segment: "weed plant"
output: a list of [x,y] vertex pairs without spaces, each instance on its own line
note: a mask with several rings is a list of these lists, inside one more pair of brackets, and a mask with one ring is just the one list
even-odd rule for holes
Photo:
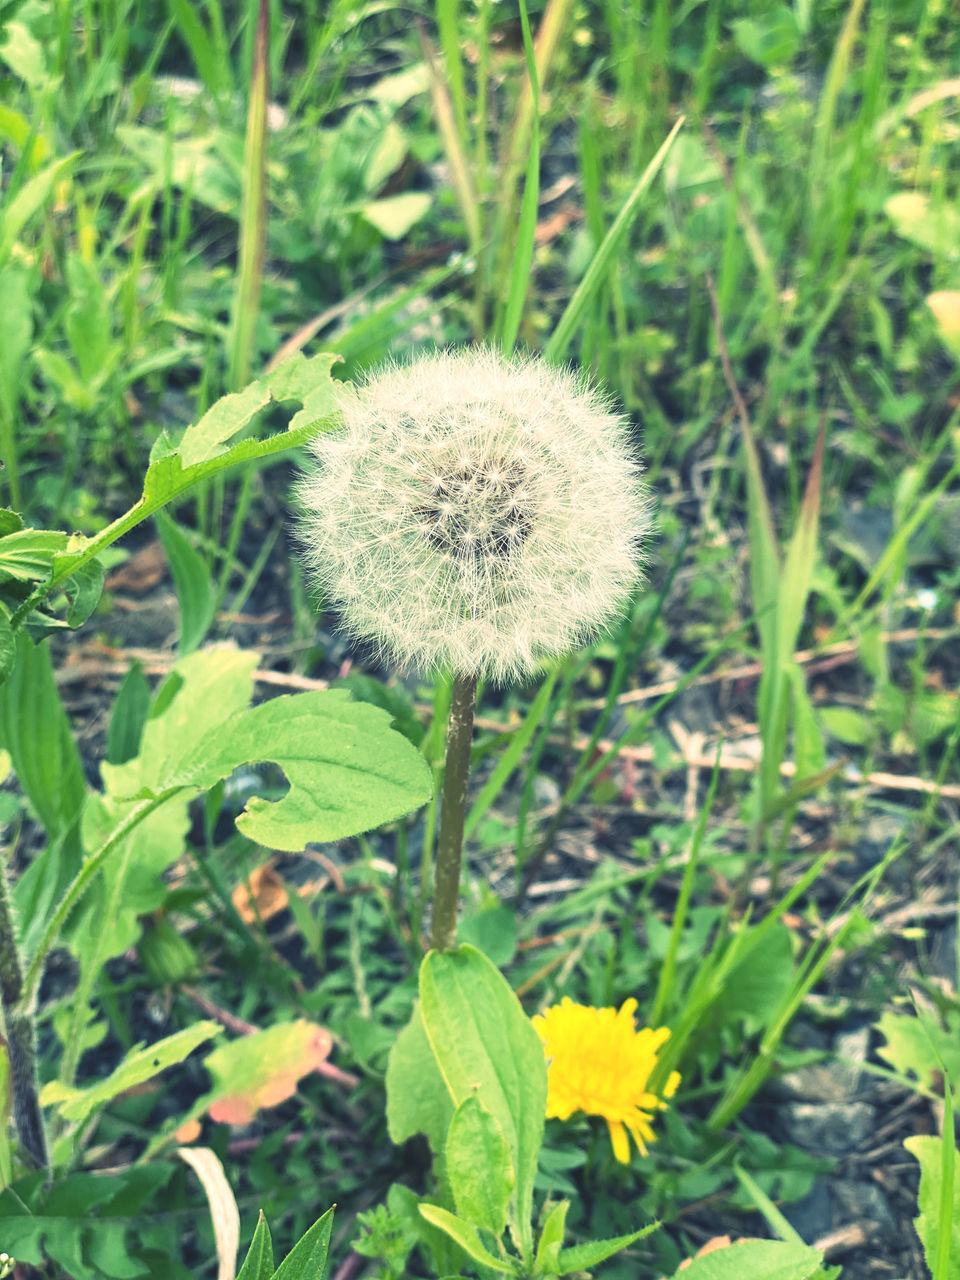
[[[603,0],[419,5],[208,4],[26,0],[0,7],[0,811],[6,869],[0,892],[0,1272],[22,1279],[367,1277],[626,1275],[823,1279],[841,1274],[788,1218],[832,1162],[776,1138],[757,1103],[770,1079],[806,1061],[793,1024],[867,1013],[884,1042],[867,1069],[930,1102],[930,1123],[894,1162],[918,1172],[915,1258],[937,1280],[955,1276],[960,1258],[960,1177],[954,1157],[959,972],[917,973],[907,993],[887,955],[916,960],[957,897],[960,717],[960,292],[956,100],[960,34],[938,0],[799,0],[793,5]],[[336,456],[345,389],[385,361],[450,348],[538,353],[546,370],[571,361],[622,409],[656,503],[643,584],[590,647],[566,651],[612,611],[546,619],[560,640],[466,665],[459,632],[410,675],[326,629],[338,595],[312,597],[296,559],[294,479],[308,459]],[[107,573],[136,573],[151,517],[178,597],[177,649],[128,652]],[[405,620],[387,611],[354,630],[396,655]],[[504,517],[491,548],[539,517],[494,482]],[[109,675],[85,708],[71,702],[76,659]],[[644,520],[622,492],[622,547],[628,561]],[[459,536],[458,514],[433,506],[433,545]],[[844,1258],[847,1280],[869,1274],[870,1257]]]

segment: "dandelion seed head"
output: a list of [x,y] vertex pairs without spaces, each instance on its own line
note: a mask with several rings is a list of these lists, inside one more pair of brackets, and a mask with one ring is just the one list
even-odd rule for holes
[[342,426],[312,443],[316,466],[300,483],[302,544],[318,585],[339,609],[343,625],[399,665],[426,671],[439,666],[500,681],[533,671],[543,658],[565,652],[592,638],[620,611],[639,577],[641,543],[648,526],[648,504],[624,420],[614,412],[601,394],[576,374],[526,357],[507,357],[483,346],[417,357],[407,365],[389,365],[341,394]]

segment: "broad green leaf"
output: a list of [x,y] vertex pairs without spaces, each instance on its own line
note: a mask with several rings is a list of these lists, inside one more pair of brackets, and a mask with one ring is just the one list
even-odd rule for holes
[[174,520],[164,510],[156,513],[155,519],[174,580],[180,611],[179,648],[181,655],[187,655],[199,647],[213,622],[216,601],[210,570],[205,560],[193,546]]
[[744,1240],[690,1261],[685,1268],[677,1273],[676,1280],[748,1280],[811,1280],[822,1264],[822,1255],[818,1250],[802,1245],[774,1241]]
[[274,1269],[274,1262],[271,1233],[265,1217],[261,1209],[258,1222],[248,1253],[235,1280],[272,1280]]
[[254,796],[236,822],[240,832],[270,848],[299,851],[312,841],[341,839],[397,818],[424,803],[431,796],[431,774],[423,758],[408,740],[389,728],[390,715],[369,704],[353,702],[343,690],[328,691],[280,697],[236,715],[205,739],[165,785],[192,785],[205,790],[242,764],[269,760],[281,767],[291,786],[286,796],[273,803]]
[[48,83],[50,75],[43,45],[36,38],[25,24],[17,21],[8,21],[3,32],[3,42],[0,46],[0,59],[33,90],[40,90]]
[[533,1245],[531,1225],[533,1186],[545,1120],[547,1083],[547,1069],[542,1043],[507,981],[484,955],[468,945],[444,953],[431,951],[423,961],[420,973],[421,1012],[425,1029],[450,1095],[457,1105],[474,1094],[498,1122],[508,1142],[516,1175],[515,1210],[512,1218],[524,1257],[533,1258]]
[[715,1007],[722,1017],[732,1024],[741,1025],[750,1033],[764,1029],[778,1008],[781,1001],[793,982],[795,969],[791,931],[781,922],[775,922],[760,941],[727,976],[723,992]]
[[534,1270],[534,1275],[556,1275],[559,1271],[559,1258],[564,1235],[566,1218],[570,1202],[563,1199],[553,1206],[543,1226],[537,1248]]
[[120,765],[102,763],[101,772],[106,792],[117,799],[134,797],[146,790],[158,793],[167,789],[187,758],[209,737],[221,732],[228,718],[247,707],[253,690],[252,674],[259,660],[255,652],[222,647],[191,654],[179,660],[156,695],[151,713],[144,727],[138,756]]
[[499,1237],[504,1230],[509,1201],[516,1179],[508,1144],[501,1127],[474,1094],[464,1099],[457,1108],[450,1124],[445,1148],[447,1172],[459,1216],[478,1227],[487,1229]]
[[326,1273],[329,1244],[333,1221],[334,1208],[332,1205],[306,1233],[274,1273],[271,1280],[323,1280]]
[[[943,1136],[920,1135],[907,1138],[903,1145],[920,1163],[921,1173],[918,1201],[918,1217],[913,1221],[923,1247],[926,1261],[935,1280],[960,1280],[960,1154],[955,1147],[952,1163],[945,1157]],[[944,1176],[945,1167],[951,1171],[952,1188],[948,1188]],[[945,1203],[945,1188],[952,1191],[949,1203]]]
[[[660,1227],[659,1222],[653,1222],[638,1231],[617,1237],[592,1241],[559,1251],[558,1274],[562,1275],[574,1272],[590,1270],[618,1252],[655,1231]],[[751,1280],[755,1279],[751,1273]]]
[[735,42],[746,58],[762,67],[768,67],[786,64],[792,60],[800,41],[800,30],[794,13],[783,4],[772,6],[760,19],[744,18],[732,22]]
[[43,1106],[55,1106],[64,1120],[81,1124],[123,1092],[153,1078],[169,1067],[180,1063],[202,1043],[220,1034],[221,1027],[213,1021],[201,1021],[150,1046],[133,1048],[109,1076],[86,1088],[74,1088],[57,1081],[49,1081],[41,1091],[40,1100]]
[[434,1156],[441,1154],[455,1106],[446,1088],[424,1028],[417,1001],[408,1024],[399,1034],[389,1056],[386,1076],[388,1129],[391,1140],[398,1146],[417,1133],[425,1133]]
[[500,1273],[516,1274],[518,1270],[513,1260],[497,1258],[485,1248],[475,1227],[439,1206],[420,1204],[420,1212],[427,1221],[444,1231],[475,1261]]
[[144,1206],[166,1184],[172,1173],[172,1164],[155,1161],[150,1167],[143,1166],[112,1174],[76,1174],[59,1177],[49,1189],[41,1178],[20,1179],[11,1190],[0,1194],[0,1213],[4,1250],[25,1264],[31,1264],[49,1270],[51,1258],[73,1280],[127,1280],[149,1274],[149,1269],[141,1260],[139,1253],[143,1238]]
[[[106,960],[122,954],[139,942],[143,929],[143,917],[163,906],[170,890],[163,875],[182,856],[190,825],[189,794],[175,795],[140,822],[119,846],[67,924],[64,940],[84,968],[90,962],[98,969]],[[81,827],[84,848],[90,853],[95,852],[134,808],[136,802],[117,799],[109,795],[91,794],[84,810]]]

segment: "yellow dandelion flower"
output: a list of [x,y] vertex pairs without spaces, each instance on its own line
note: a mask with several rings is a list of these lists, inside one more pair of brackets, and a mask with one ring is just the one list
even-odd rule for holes
[[629,1161],[629,1132],[643,1155],[647,1153],[647,1144],[656,1141],[652,1128],[653,1112],[664,1109],[681,1081],[678,1072],[671,1073],[661,1097],[649,1091],[648,1082],[657,1062],[657,1053],[669,1037],[669,1028],[635,1030],[636,999],[627,999],[619,1010],[578,1005],[565,996],[561,1002],[533,1018],[533,1023],[544,1044],[548,1065],[547,1117],[565,1120],[578,1111],[603,1117],[607,1124],[615,1157],[624,1164]]

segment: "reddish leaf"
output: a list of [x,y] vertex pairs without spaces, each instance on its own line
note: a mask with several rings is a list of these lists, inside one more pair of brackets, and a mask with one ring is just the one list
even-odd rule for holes
[[301,1020],[265,1029],[233,1041],[214,1050],[204,1061],[214,1080],[214,1089],[205,1101],[211,1118],[219,1122],[237,1125],[248,1124],[260,1108],[275,1106],[292,1095],[300,1078],[321,1066],[327,1058],[332,1047],[332,1037],[324,1027]]

